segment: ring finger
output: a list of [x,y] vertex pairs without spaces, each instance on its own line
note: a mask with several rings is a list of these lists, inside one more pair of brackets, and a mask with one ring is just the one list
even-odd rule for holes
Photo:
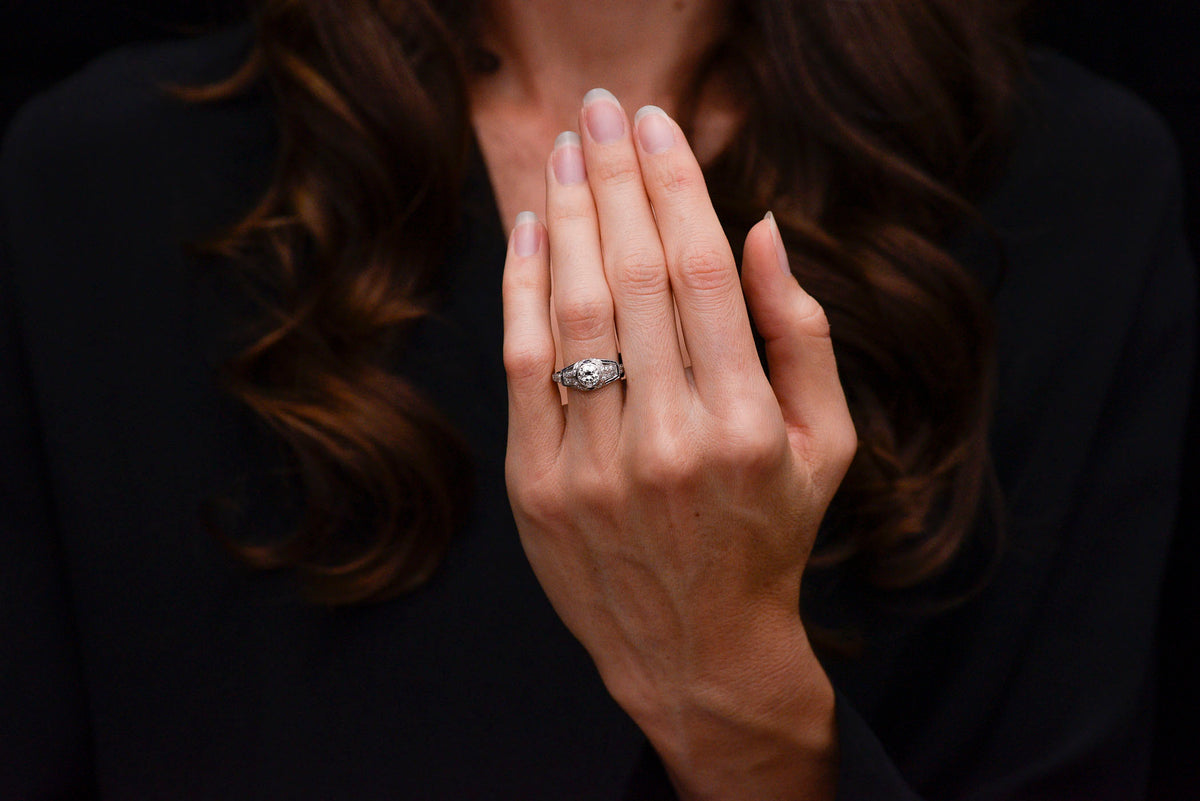
[[[547,220],[555,313],[558,326],[560,353],[564,366],[589,358],[616,360],[618,353],[613,312],[613,302],[604,273],[596,211],[589,186],[579,136],[572,131],[559,135],[547,166]],[[616,442],[624,393],[621,386],[605,386],[593,391],[568,390],[567,436],[582,439],[593,447]]]

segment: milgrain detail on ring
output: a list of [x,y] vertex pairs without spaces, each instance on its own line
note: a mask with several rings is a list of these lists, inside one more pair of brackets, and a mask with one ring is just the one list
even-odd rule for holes
[[580,360],[552,374],[552,380],[567,388],[585,391],[591,391],[626,377],[618,355],[618,361],[592,358]]

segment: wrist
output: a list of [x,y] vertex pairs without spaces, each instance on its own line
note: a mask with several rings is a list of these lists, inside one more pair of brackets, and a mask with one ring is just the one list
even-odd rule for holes
[[619,699],[658,751],[682,798],[744,798],[832,799],[838,761],[833,689],[810,646],[798,617],[773,625],[760,622],[750,636],[723,650],[720,659],[700,664],[684,678],[654,688],[641,687]]

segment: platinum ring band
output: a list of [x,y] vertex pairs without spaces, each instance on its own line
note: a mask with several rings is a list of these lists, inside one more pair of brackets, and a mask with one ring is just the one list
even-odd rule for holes
[[619,356],[617,361],[612,360],[591,358],[580,360],[552,374],[552,380],[567,388],[583,391],[591,391],[626,377]]

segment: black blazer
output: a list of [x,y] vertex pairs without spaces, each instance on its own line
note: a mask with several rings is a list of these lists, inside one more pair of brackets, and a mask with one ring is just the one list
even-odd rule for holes
[[[438,401],[475,449],[478,477],[470,519],[432,583],[410,596],[367,608],[330,610],[303,604],[290,577],[238,568],[199,522],[198,509],[214,497],[234,500],[233,525],[255,532],[283,532],[290,523],[289,495],[271,480],[280,464],[279,448],[214,382],[213,371],[232,348],[240,301],[221,264],[189,256],[186,248],[244,212],[266,185],[277,143],[269,97],[190,107],[165,94],[163,83],[197,83],[229,74],[246,52],[242,30],[192,41],[118,51],[26,107],[8,135],[0,162],[0,705],[0,796],[16,798],[622,798],[665,790],[640,733],[606,694],[586,654],[555,617],[522,556],[503,487],[505,416],[499,289],[505,242],[485,168],[477,155],[464,192],[463,220],[445,271],[445,304],[418,332],[398,367]],[[1005,176],[982,205],[1007,257],[1001,273],[988,238],[964,237],[957,249],[992,290],[999,337],[999,399],[993,432],[995,460],[1006,498],[1006,544],[988,589],[950,612],[918,616],[884,606],[837,575],[814,580],[809,612],[862,630],[869,645],[859,658],[825,660],[838,692],[843,799],[1139,798],[1146,780],[1153,620],[1176,499],[1181,435],[1194,346],[1192,269],[1181,234],[1177,160],[1165,127],[1138,100],[1057,57],[1037,53],[1026,121]],[[458,381],[468,365],[480,384],[464,393]]]

